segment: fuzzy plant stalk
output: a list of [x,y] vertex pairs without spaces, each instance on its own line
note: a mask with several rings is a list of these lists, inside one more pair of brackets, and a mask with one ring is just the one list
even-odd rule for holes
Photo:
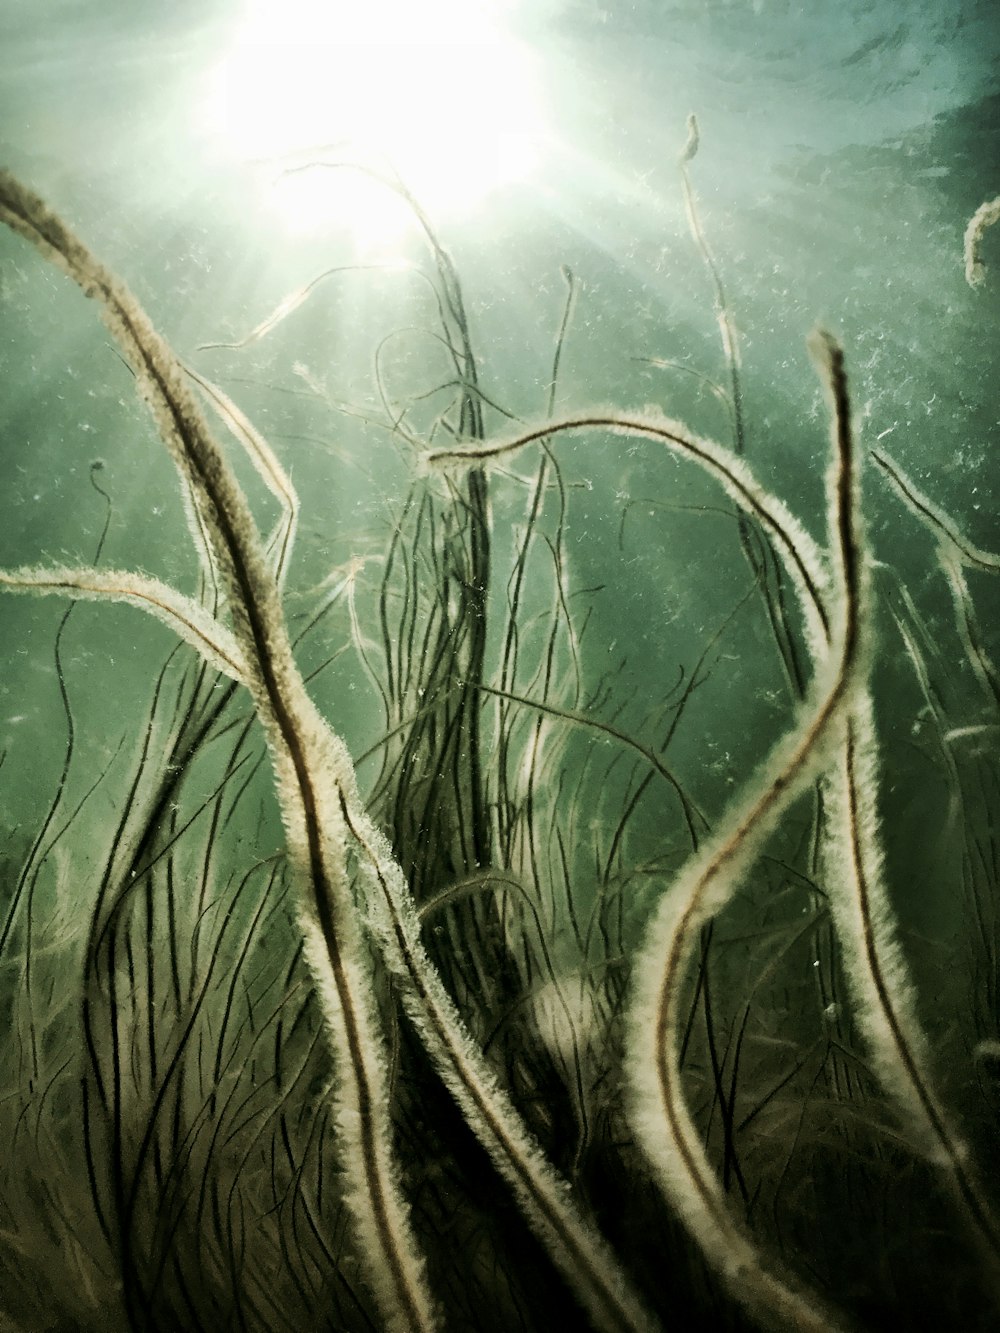
[[[0,176],[0,216],[100,301],[180,472],[203,575],[223,587],[231,628],[161,583],[126,572],[62,569],[9,571],[2,580],[9,589],[131,601],[165,620],[210,662],[249,688],[270,746],[308,950],[336,1052],[340,1136],[356,1239],[387,1328],[431,1327],[435,1317],[392,1161],[384,1057],[352,882],[359,879],[365,915],[397,980],[399,995],[442,1078],[597,1328],[642,1331],[656,1327],[603,1241],[580,1213],[472,1042],[420,941],[420,923],[402,869],[363,805],[346,749],[311,704],[294,661],[278,593],[291,548],[298,502],[244,418],[204,381],[203,390],[286,510],[265,551],[239,487],[186,385],[183,369],[130,297],[38,199],[8,176]],[[677,1043],[680,1004],[699,929],[726,903],[788,804],[825,770],[829,809],[824,829],[832,909],[855,1005],[878,1074],[930,1159],[940,1168],[970,1229],[987,1253],[997,1254],[997,1229],[960,1134],[933,1088],[927,1042],[921,1031],[882,874],[875,797],[877,754],[865,673],[865,589],[855,456],[842,354],[831,338],[818,336],[814,348],[833,407],[834,460],[830,472],[831,558],[826,558],[781,502],[758,484],[740,456],[655,413],[634,417],[609,408],[538,424],[496,442],[471,438],[425,456],[429,469],[462,473],[573,432],[646,438],[696,463],[718,482],[779,558],[800,603],[814,678],[793,727],[666,895],[650,926],[637,968],[628,1057],[637,1130],[656,1178],[711,1263],[761,1325],[825,1329],[841,1320],[761,1255],[748,1232],[731,1217],[684,1100]]]
[[[251,694],[267,738],[286,833],[289,862],[299,889],[300,914],[306,950],[336,1054],[338,1129],[348,1205],[354,1218],[357,1246],[385,1325],[395,1333],[436,1327],[436,1316],[402,1194],[392,1148],[385,1056],[376,1011],[372,978],[352,900],[347,868],[346,829],[334,781],[319,781],[317,775],[343,773],[344,755],[308,695],[295,665],[276,586],[246,501],[184,379],[183,371],[130,293],[107,272],[40,200],[6,173],[0,177],[0,218],[72,277],[87,295],[99,300],[104,318],[130,365],[186,489],[193,538],[199,547],[204,543],[221,578],[234,637],[242,659],[241,679]],[[157,604],[155,596],[122,573],[119,586],[145,605]],[[213,654],[216,665],[233,656],[231,650]]]
[[973,288],[979,288],[985,285],[988,269],[981,256],[982,245],[985,232],[1000,221],[1000,196],[982,203],[969,220],[964,236],[964,249],[965,275],[968,285]]
[[[963,1132],[935,1088],[930,1048],[918,1019],[916,999],[896,933],[878,833],[875,712],[868,689],[859,692],[847,723],[840,754],[827,779],[831,817],[827,829],[825,855],[836,890],[830,901],[839,936],[844,942],[845,968],[878,1075],[905,1115],[905,1123],[917,1146],[941,1173],[962,1222],[985,1262],[995,1300],[1000,1301],[1000,1225]],[[882,449],[874,449],[871,456],[897,496],[936,539],[939,561],[952,597],[957,630],[972,671],[986,698],[995,705],[1000,697],[997,671],[984,646],[965,578],[966,568],[994,574],[1000,571],[1000,557],[974,545],[957,526]]]
[[[602,413],[549,425],[476,453],[481,458],[500,457],[567,430],[600,430],[648,437],[696,463],[719,481],[745,517],[755,522],[781,554],[805,608],[811,648],[825,662],[796,726],[766,761],[748,793],[667,894],[650,927],[635,972],[636,983],[627,1054],[635,1108],[633,1119],[655,1176],[711,1264],[718,1269],[737,1299],[765,1326],[780,1325],[822,1332],[842,1325],[814,1296],[769,1269],[751,1238],[734,1221],[682,1094],[679,1049],[684,985],[701,927],[722,907],[765,838],[789,804],[814,777],[834,724],[845,706],[861,663],[859,623],[862,573],[855,455],[848,425],[842,352],[828,335],[817,335],[816,346],[828,376],[836,381],[841,410],[830,477],[830,522],[840,596],[834,600],[833,622],[828,608],[830,579],[819,551],[784,506],[760,487],[742,460],[717,444],[694,436],[678,423],[653,417],[631,418]],[[438,451],[430,460],[439,466],[458,463],[460,451]],[[832,639],[835,649],[824,654],[823,645]]]
[[636,1128],[658,1181],[708,1258],[732,1292],[762,1326],[819,1331],[839,1326],[839,1318],[764,1259],[755,1243],[732,1214],[684,1095],[681,1062],[687,983],[702,929],[731,899],[785,810],[814,780],[864,673],[863,609],[865,578],[860,516],[857,452],[852,441],[842,350],[827,334],[814,336],[814,353],[834,401],[833,460],[828,473],[828,522],[837,593],[832,603],[831,645],[801,706],[797,723],[767,757],[712,836],[667,891],[647,931],[636,968],[629,1056]]
[[[824,842],[834,921],[858,1018],[877,1072],[913,1141],[937,1170],[991,1272],[996,1270],[998,1226],[963,1137],[935,1089],[927,1040],[919,1019],[884,877],[877,819],[876,742],[862,631],[865,587],[856,491],[857,462],[850,436],[850,411],[841,351],[828,337],[819,336],[813,348],[832,407],[835,459],[831,480],[831,527],[839,595],[831,596],[831,579],[814,544],[780,503],[757,486],[746,467],[719,446],[692,436],[674,421],[597,413],[536,428],[476,452],[479,460],[502,457],[565,431],[597,430],[650,437],[698,463],[718,479],[743,512],[757,521],[783,562],[801,603],[816,678],[810,700],[803,705],[801,728],[779,745],[718,834],[669,892],[649,931],[639,968],[630,1057],[640,1133],[660,1181],[699,1244],[762,1326],[830,1328],[839,1321],[789,1279],[777,1275],[729,1213],[719,1184],[683,1099],[676,1048],[679,998],[700,926],[725,904],[788,803],[821,774],[829,797]],[[974,550],[940,519],[935,525],[953,563],[992,569],[993,558]],[[455,466],[463,453],[452,449],[431,455],[432,465]],[[919,496],[922,519],[937,512]]]
[[[647,1333],[657,1325],[603,1239],[578,1210],[566,1186],[538,1148],[485,1060],[472,1043],[419,938],[420,921],[403,874],[387,842],[363,806],[347,749],[315,709],[296,666],[273,572],[238,483],[185,382],[184,370],[134,300],[43,202],[7,173],[0,176],[0,217],[100,302],[105,320],[124,352],[182,479],[195,546],[207,575],[221,579],[232,629],[222,626],[194,603],[155,581],[124,571],[25,569],[5,572],[2,583],[12,590],[127,601],[167,622],[212,663],[247,686],[268,741],[308,955],[336,1056],[339,1143],[358,1248],[386,1328],[394,1333],[435,1327],[436,1316],[393,1161],[386,1061],[358,911],[352,893],[349,843],[368,889],[367,911],[412,1019],[434,1063],[502,1175],[509,1181],[526,1217],[598,1328],[613,1333]],[[240,420],[234,431],[276,494],[283,484]],[[271,545],[281,574],[288,545],[279,535]],[[235,414],[212,394],[231,430]]]
[[[798,596],[815,677],[796,726],[774,750],[710,840],[668,891],[649,929],[637,967],[628,1058],[634,1095],[635,1125],[660,1183],[706,1256],[762,1327],[825,1329],[838,1326],[840,1318],[765,1260],[746,1231],[733,1218],[683,1096],[679,1056],[681,1005],[700,930],[730,899],[784,811],[813,782],[821,778],[828,794],[824,844],[834,921],[849,985],[876,1073],[889,1092],[913,1141],[938,1170],[968,1230],[994,1270],[998,1251],[996,1222],[962,1136],[934,1088],[928,1044],[919,1019],[884,878],[877,818],[876,738],[867,678],[866,590],[856,448],[852,439],[849,397],[842,350],[828,334],[816,334],[811,347],[830,405],[833,445],[827,490],[833,574],[807,534],[776,498],[759,488],[741,458],[665,419],[599,412],[538,427],[473,451],[478,462],[500,458],[568,431],[600,431],[649,437],[697,463],[718,481],[778,554]],[[937,522],[956,564],[990,567],[992,563]],[[458,467],[468,455],[459,449],[431,453],[431,466]],[[924,500],[923,517],[935,511]]]

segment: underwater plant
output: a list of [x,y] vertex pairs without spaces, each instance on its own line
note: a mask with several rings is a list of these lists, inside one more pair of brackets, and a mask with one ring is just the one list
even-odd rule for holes
[[[103,533],[92,562],[2,570],[6,590],[133,605],[165,623],[181,641],[162,666],[81,914],[67,849],[118,757],[70,804],[77,729],[63,662],[64,612],[53,647],[67,737],[60,778],[31,846],[7,866],[1,947],[21,1049],[9,1072],[21,1187],[6,1190],[12,1276],[52,1243],[31,1230],[74,1232],[72,1309],[7,1277],[1,1293],[25,1328],[68,1317],[76,1326],[391,1329],[544,1327],[572,1303],[594,1329],[743,1326],[834,1329],[875,1320],[895,1288],[845,1284],[869,1213],[881,1211],[905,1160],[917,1235],[946,1196],[954,1206],[949,1238],[982,1288],[965,1317],[989,1319],[1000,1244],[973,1132],[942,1090],[883,869],[872,671],[875,599],[844,350],[825,332],[811,344],[831,419],[826,552],[749,468],[734,328],[687,177],[699,136],[692,117],[681,169],[692,232],[713,277],[734,443],[720,446],[655,410],[555,413],[555,388],[577,288],[569,271],[544,418],[522,422],[482,388],[459,275],[417,202],[394,181],[428,239],[450,400],[425,432],[383,395],[387,426],[418,472],[392,526],[378,588],[362,615],[354,565],[294,629],[287,605],[301,503],[280,458],[226,391],[176,357],[130,294],[36,195],[8,174],[0,177],[0,217],[96,300],[177,471],[199,573],[194,597],[137,570],[102,568]],[[593,679],[565,545],[573,498],[560,453],[581,436],[613,449],[624,438],[693,464],[720,492],[751,579],[739,602],[759,604],[792,699],[733,796],[708,814],[664,756],[709,672],[718,632],[641,725],[628,722],[613,670]],[[346,745],[315,701],[301,654],[319,625],[335,614],[385,712],[378,777],[364,793]],[[879,448],[875,465],[937,541],[967,659],[996,707],[996,679],[962,569],[997,569]],[[774,1034],[775,1003],[809,955],[847,1005],[814,995],[792,1030]],[[202,401],[232,436],[281,511],[264,538],[236,465],[212,432]],[[277,802],[283,836],[278,852],[244,848],[237,817],[252,799]],[[809,1169],[787,1205],[786,1125],[809,1119],[817,1126]],[[932,692],[918,614],[903,602],[899,622],[918,680]],[[847,1201],[851,1242],[837,1255],[833,1224],[810,1246],[824,1194],[831,1211]],[[980,853],[979,934],[993,932],[988,857]],[[949,775],[974,841],[973,801],[957,763]],[[68,995],[53,983],[69,954],[80,985]],[[302,293],[257,327],[261,337],[301,304]],[[719,941],[725,929],[753,944],[743,953]]]

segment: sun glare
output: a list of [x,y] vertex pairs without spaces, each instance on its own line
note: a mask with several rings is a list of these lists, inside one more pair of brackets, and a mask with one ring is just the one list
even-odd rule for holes
[[290,227],[303,230],[348,218],[360,242],[382,244],[402,216],[389,201],[358,184],[357,173],[305,168],[283,176],[282,165],[335,160],[338,154],[355,161],[388,162],[436,218],[470,211],[498,186],[528,176],[537,164],[544,132],[537,78],[529,51],[504,30],[511,0],[428,0],[419,6],[402,0],[367,0],[366,4],[306,0],[249,0],[245,19],[233,43],[212,74],[206,110],[207,125],[240,159],[267,163],[276,182],[274,201]]

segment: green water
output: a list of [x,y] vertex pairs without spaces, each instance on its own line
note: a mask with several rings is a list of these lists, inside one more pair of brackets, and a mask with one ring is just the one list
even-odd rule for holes
[[[966,282],[962,233],[998,188],[997,24],[987,3],[809,7],[770,3],[498,6],[414,17],[390,12],[362,33],[346,10],[310,38],[309,9],[190,4],[157,18],[114,3],[38,6],[0,2],[0,203],[0,516],[0,835],[0,1326],[18,1330],[994,1328],[998,1302],[998,782],[996,352],[1000,227],[982,233],[983,282]],[[38,243],[38,196],[124,285],[167,344],[129,347]],[[860,513],[830,513],[831,403],[806,341],[820,323],[844,349],[840,469],[858,476]],[[139,574],[183,595],[175,627],[94,591],[112,571],[118,592]],[[291,169],[352,185],[313,215],[283,195]],[[239,661],[236,684],[190,646],[194,620]],[[203,476],[198,410],[222,453],[223,498]],[[82,597],[26,595],[23,585],[54,569]],[[187,405],[176,435],[148,407],[168,369],[167,409]],[[294,122],[291,111],[319,52],[319,90]],[[298,517],[276,594],[273,575],[291,509]],[[195,487],[205,528],[192,527],[184,487]],[[700,145],[681,162],[692,110]]]

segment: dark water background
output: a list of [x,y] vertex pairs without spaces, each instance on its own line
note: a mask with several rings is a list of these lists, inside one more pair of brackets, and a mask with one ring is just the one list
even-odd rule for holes
[[[545,119],[535,169],[464,208],[425,206],[461,277],[482,392],[517,419],[544,417],[569,268],[578,289],[560,360],[555,413],[652,405],[728,445],[731,419],[704,379],[728,386],[710,276],[688,230],[678,162],[692,110],[702,133],[690,174],[740,345],[747,461],[823,546],[828,421],[804,339],[818,321],[843,340],[860,444],[882,446],[978,547],[997,550],[999,238],[985,235],[986,284],[965,284],[961,238],[970,215],[1000,189],[1000,27],[993,3],[544,3],[504,17],[529,58]],[[377,816],[394,832],[378,770],[389,725],[375,679],[384,666],[378,595],[417,459],[386,427],[373,369],[423,441],[454,396],[428,284],[409,272],[365,268],[331,277],[269,336],[241,350],[198,348],[243,337],[290,292],[330,267],[391,258],[432,273],[425,238],[413,221],[378,250],[348,216],[305,232],[286,225],[267,193],[278,169],[339,136],[334,123],[260,167],[205,124],[205,83],[241,22],[236,4],[0,3],[0,155],[130,286],[178,355],[224,387],[271,443],[296,484],[303,510],[286,605],[294,628],[354,569],[353,581],[300,651],[315,700],[357,758]],[[377,1327],[338,1205],[306,1182],[335,1150],[309,1136],[322,1100],[323,1057],[275,1115],[238,1160],[287,1148],[285,1201],[248,1187],[243,1261],[283,1294],[272,1311],[253,1285],[205,1258],[226,1228],[184,1203],[169,1235],[153,1225],[179,1144],[205,1129],[203,1047],[219,1033],[209,999],[186,1037],[184,1005],[138,1000],[131,1019],[163,1037],[151,1071],[123,1010],[122,1133],[81,1132],[81,1089],[100,1077],[108,1030],[87,1053],[80,1032],[84,940],[171,636],[127,606],[77,605],[54,650],[63,602],[5,595],[0,603],[0,829],[11,930],[0,965],[0,1012],[11,1030],[0,1070],[0,1125],[13,1150],[0,1163],[0,1315],[14,1328]],[[994,1327],[977,1260],[871,1076],[824,927],[792,948],[782,910],[806,915],[828,892],[808,864],[813,812],[797,806],[711,946],[716,1013],[699,1017],[689,1075],[711,1152],[744,1162],[731,1204],[766,1245],[864,1327]],[[577,657],[562,626],[552,702],[658,747],[682,685],[695,675],[665,758],[711,822],[788,724],[794,702],[728,509],[711,483],[649,442],[574,435],[557,445],[566,509],[559,550]],[[971,668],[931,534],[870,465],[863,495],[873,573],[880,810],[890,889],[939,1080],[990,1180],[997,1126],[997,703]],[[0,566],[91,563],[111,505],[102,565],[151,573],[194,595],[198,578],[173,469],[92,304],[12,233],[0,234]],[[538,841],[553,848],[558,824],[577,913],[602,922],[580,989],[611,1049],[641,929],[686,851],[676,803],[647,792],[610,737],[552,719],[536,812]],[[405,1171],[440,1153],[439,1193],[419,1216],[449,1327],[543,1328],[552,1319],[585,1320],[529,1244],[490,1174],[442,1110],[431,1148],[400,1111]],[[238,878],[283,846],[261,742],[251,734],[238,801],[205,833],[224,760],[210,752],[173,800],[175,821],[205,807],[146,921],[137,905],[109,967],[135,989],[145,951],[167,956],[166,902],[192,882],[214,931]],[[576,1183],[666,1323],[679,1328],[742,1326],[670,1216],[603,1147]],[[547,1036],[532,973],[522,956],[468,1023],[483,1042],[499,1023],[530,1124],[569,1174],[576,1074],[621,1088],[618,1056],[565,1062],[565,1033]],[[485,677],[497,684],[510,588],[538,456],[523,455],[491,480],[493,550]],[[525,651],[519,691],[537,695],[553,596],[552,566],[536,540],[518,616]],[[745,1114],[794,1069],[780,1115],[722,1147],[710,1069],[713,1021],[727,1085]],[[576,978],[565,902],[521,846],[493,863],[535,885],[559,966]],[[457,72],[455,101],[440,126],[440,159],[460,183],[484,108]],[[277,908],[246,990],[294,957],[294,915]],[[996,576],[968,574],[986,652],[996,654],[999,601]],[[155,1123],[156,1148],[138,1164],[123,1261],[120,1182],[144,1124]],[[175,1175],[231,1184],[238,1174],[219,1139]],[[466,931],[517,934],[500,907],[448,920],[450,946]],[[236,464],[263,525],[275,510],[243,461]],[[183,945],[194,979],[205,965],[193,919]],[[189,1069],[148,1118],[173,1057]],[[617,883],[612,928],[594,905]],[[518,1052],[537,1040],[560,1074]],[[487,752],[499,745],[493,713],[480,721]],[[40,846],[29,852],[58,790],[60,803]],[[491,59],[455,48],[452,68]],[[556,542],[551,494],[540,531]],[[25,1000],[26,950],[39,959]],[[488,408],[487,436],[510,419]],[[437,864],[426,892],[447,888]]]

